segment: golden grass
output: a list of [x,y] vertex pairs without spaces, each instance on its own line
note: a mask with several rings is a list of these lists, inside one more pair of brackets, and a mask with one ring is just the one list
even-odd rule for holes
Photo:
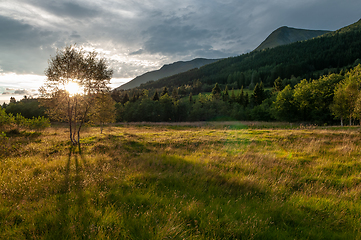
[[81,149],[70,148],[67,128],[60,125],[48,129],[40,134],[21,132],[2,142],[7,150],[1,154],[0,165],[0,238],[73,239],[162,239],[166,238],[187,239],[259,239],[360,238],[361,194],[361,173],[360,150],[361,138],[358,128],[339,129],[335,128],[299,127],[284,130],[280,125],[266,126],[263,122],[245,129],[245,123],[209,123],[202,125],[142,125],[138,124],[114,125],[106,128],[101,135],[99,128],[88,127],[82,132]]

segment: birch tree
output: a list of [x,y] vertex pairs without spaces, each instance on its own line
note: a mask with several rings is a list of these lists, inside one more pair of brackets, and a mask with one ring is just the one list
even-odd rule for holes
[[80,131],[86,120],[95,102],[95,96],[99,93],[108,91],[111,77],[112,77],[113,71],[109,69],[104,58],[97,58],[97,52],[87,52],[74,45],[65,47],[63,50],[58,50],[56,55],[49,60],[49,65],[45,72],[47,78],[44,85],[39,90],[41,96],[41,100],[44,106],[47,107],[47,113],[52,119],[67,122],[69,125],[69,136],[73,145],[79,144],[80,136]]

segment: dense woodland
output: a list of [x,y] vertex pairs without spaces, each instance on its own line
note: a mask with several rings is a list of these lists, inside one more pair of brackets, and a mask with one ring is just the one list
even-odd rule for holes
[[288,79],[277,78],[272,88],[265,89],[263,83],[257,83],[252,92],[242,90],[229,90],[227,85],[223,90],[216,82],[210,94],[200,93],[196,95],[191,94],[180,98],[179,93],[180,88],[175,88],[171,91],[165,86],[161,92],[150,95],[148,90],[144,90],[129,97],[127,92],[123,92],[123,95],[112,94],[118,102],[116,106],[117,110],[117,120],[130,122],[135,121],[194,121],[217,120],[248,120],[306,122],[320,124],[334,124],[336,119],[342,120],[349,119],[348,124],[354,124],[354,120],[360,119],[361,97],[358,93],[361,86],[361,64],[350,70],[339,73],[332,73],[310,80],[303,79],[293,87],[287,83]]
[[[251,120],[303,122],[321,124],[334,124],[338,122],[351,125],[361,118],[361,97],[359,93],[361,86],[361,59],[361,20],[356,23],[334,32],[329,33],[317,38],[261,51],[256,51],[236,57],[221,60],[203,67],[156,81],[152,81],[130,90],[113,91],[109,93],[114,101],[116,120],[128,122],[138,121],[197,121],[220,120]],[[27,118],[44,116],[44,108],[40,106],[36,100],[26,98],[18,102],[14,101],[7,105],[3,105],[7,113],[15,114],[20,113]],[[109,101],[105,104],[111,108]]]

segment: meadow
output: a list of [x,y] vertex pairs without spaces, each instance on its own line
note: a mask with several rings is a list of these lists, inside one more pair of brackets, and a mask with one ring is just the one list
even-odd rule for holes
[[81,148],[69,145],[68,130],[65,125],[55,125],[40,132],[19,130],[8,131],[0,135],[0,239],[361,239],[361,169],[360,152],[361,136],[359,127],[321,127],[284,124],[280,125],[268,123],[207,123],[175,125],[125,124],[108,126],[101,135],[99,127],[86,127],[82,133]]

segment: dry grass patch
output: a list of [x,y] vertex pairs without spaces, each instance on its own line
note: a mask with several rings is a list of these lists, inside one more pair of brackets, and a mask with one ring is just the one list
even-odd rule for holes
[[35,239],[161,239],[167,238],[182,239],[356,239],[361,237],[359,227],[360,223],[361,167],[359,159],[359,148],[361,140],[357,129],[327,129],[321,128],[283,129],[279,126],[243,128],[234,125],[206,124],[198,126],[150,125],[115,125],[105,129],[103,135],[98,128],[87,127],[82,134],[81,149],[70,147],[66,127],[56,126],[36,135],[25,132],[11,137],[4,143],[7,147],[0,160],[0,238]]

